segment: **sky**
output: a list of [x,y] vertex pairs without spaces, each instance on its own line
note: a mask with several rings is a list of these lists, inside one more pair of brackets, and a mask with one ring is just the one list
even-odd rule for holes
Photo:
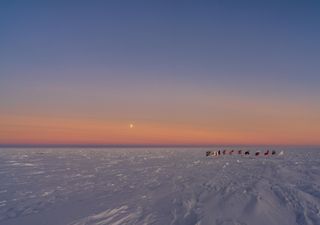
[[206,145],[320,145],[320,1],[295,1],[252,1],[223,0],[215,1],[127,1],[123,0],[93,1],[29,1],[1,0],[0,5],[0,145]]

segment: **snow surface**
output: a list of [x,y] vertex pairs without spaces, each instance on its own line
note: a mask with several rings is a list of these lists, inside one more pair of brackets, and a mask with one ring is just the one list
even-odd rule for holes
[[191,225],[293,225],[320,224],[320,149],[285,149],[283,155],[264,157],[230,155],[219,157],[205,157],[205,152],[215,148],[71,148],[67,149],[57,148],[16,148],[1,148],[0,153],[0,225],[101,225],[108,224],[117,225],[128,224]]

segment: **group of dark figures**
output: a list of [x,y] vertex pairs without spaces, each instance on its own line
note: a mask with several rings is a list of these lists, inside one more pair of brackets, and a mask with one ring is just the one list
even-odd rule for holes
[[[229,155],[237,154],[240,155],[250,155],[250,151],[234,150],[226,151],[228,150],[219,150],[217,151],[208,151],[206,152],[206,156],[212,156]],[[274,150],[266,150],[268,151],[261,153],[263,152],[258,151],[253,154],[256,156],[262,155],[267,156],[272,155],[276,155],[276,151]]]

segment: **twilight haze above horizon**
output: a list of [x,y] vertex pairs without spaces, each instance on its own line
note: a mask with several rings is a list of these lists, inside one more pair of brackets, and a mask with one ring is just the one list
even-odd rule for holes
[[249,144],[320,145],[320,1],[314,1],[31,1],[3,0],[0,4],[0,145],[13,144],[162,144],[168,145]]

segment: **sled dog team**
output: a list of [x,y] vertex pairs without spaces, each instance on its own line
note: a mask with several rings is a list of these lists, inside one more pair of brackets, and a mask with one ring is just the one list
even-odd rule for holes
[[[206,156],[212,156],[229,155],[250,155],[250,151],[236,150],[219,150],[217,151],[208,151],[206,152]],[[256,152],[252,154],[256,156],[262,155],[263,156],[276,155],[276,151],[274,150],[268,150],[264,152],[256,151]]]

